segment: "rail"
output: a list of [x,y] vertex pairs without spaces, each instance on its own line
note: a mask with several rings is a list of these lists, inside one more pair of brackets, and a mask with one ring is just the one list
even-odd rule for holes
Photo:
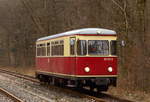
[[0,92],[4,93],[6,96],[10,98],[16,102],[25,102],[19,98],[6,90],[2,88],[0,88]]
[[[83,97],[90,99],[95,100],[95,102],[108,102],[112,99],[113,100],[115,100],[115,102],[134,102],[129,100],[119,98],[112,95],[107,94],[103,93],[99,94],[93,92],[93,93],[86,91],[88,92],[86,92],[82,90],[78,91],[73,89],[73,91],[71,88],[71,90],[67,88],[63,88],[52,85],[47,85],[48,88],[58,88],[64,91],[65,92],[67,92],[75,94],[80,96]],[[30,81],[42,84],[44,83],[42,83],[35,78],[36,77],[30,77],[32,76],[25,75],[18,73],[8,71],[0,69],[0,73],[1,72],[14,76],[25,79],[26,80],[30,80]]]

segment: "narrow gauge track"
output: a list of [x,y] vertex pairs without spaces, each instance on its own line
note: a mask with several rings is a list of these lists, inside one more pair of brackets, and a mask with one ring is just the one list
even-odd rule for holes
[[[54,89],[58,88],[66,92],[71,93],[78,95],[82,97],[88,98],[94,100],[94,102],[106,102],[108,101],[92,96],[90,96],[86,94],[77,92],[77,91],[72,90],[68,90],[68,89],[55,86],[51,85],[48,85],[49,88],[56,88]],[[23,79],[38,83],[41,83],[43,85],[45,84],[42,83],[38,80],[34,77],[26,75],[24,75],[22,74],[9,71],[0,69],[0,72],[8,74],[16,77],[23,78]]]
[[0,68],[0,72],[8,74],[16,77],[23,78],[23,79],[30,80],[30,81],[40,83],[40,81],[35,78],[35,77],[21,74],[19,73],[14,72],[1,69]]
[[25,102],[19,98],[11,93],[4,89],[0,88],[0,92],[1,92],[6,95],[6,96],[10,98],[15,102]]
[[[47,85],[48,88],[53,88],[57,89],[58,88],[64,91],[65,92],[72,93],[77,95],[83,97],[93,100],[92,102],[112,102],[113,99],[113,102],[134,102],[129,100],[119,98],[112,95],[107,94],[103,93],[97,94],[99,93],[89,91],[89,90],[84,89],[80,90],[69,88],[70,89],[58,87],[53,85]],[[38,83],[39,83],[45,86],[45,85],[46,84],[42,83],[34,77],[26,75],[24,75],[22,74],[9,71],[0,69],[0,72],[8,74],[16,77],[23,78],[23,79]],[[20,101],[18,102],[22,102],[24,101]]]

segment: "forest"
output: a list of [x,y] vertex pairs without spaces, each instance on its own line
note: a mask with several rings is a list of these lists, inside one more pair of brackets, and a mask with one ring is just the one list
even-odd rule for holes
[[[0,66],[24,67],[28,67],[30,66],[35,67],[35,43],[38,38],[63,32],[70,30],[81,28],[105,28],[114,30],[117,32],[118,40],[118,75],[118,87],[126,89],[134,90],[138,90],[146,92],[150,92],[150,44],[150,28],[150,1],[148,0],[0,0]],[[124,46],[122,46],[122,42],[124,42]]]

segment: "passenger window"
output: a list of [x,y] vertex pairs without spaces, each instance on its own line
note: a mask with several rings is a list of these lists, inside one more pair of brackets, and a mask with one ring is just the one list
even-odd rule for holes
[[40,56],[40,46],[41,45],[37,44],[37,56]]
[[51,43],[52,48],[51,49],[51,54],[52,56],[59,55],[57,56],[64,55],[64,41],[62,40],[58,41],[55,41]]
[[37,56],[42,56],[42,44],[38,44],[37,47]]
[[77,54],[80,55],[86,55],[87,53],[87,45],[86,40],[78,40],[77,43]]
[[117,41],[113,40],[111,42],[111,55],[117,55]]
[[42,56],[46,56],[46,47],[44,43],[42,46]]

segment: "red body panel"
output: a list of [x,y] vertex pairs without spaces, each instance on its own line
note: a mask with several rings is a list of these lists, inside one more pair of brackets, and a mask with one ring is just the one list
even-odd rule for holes
[[[75,75],[93,75],[117,75],[117,57],[42,57],[38,57],[37,56],[36,61],[37,70],[56,73],[62,74]],[[85,72],[84,69],[85,67],[89,67],[90,68],[90,72]],[[108,67],[110,67],[110,65],[113,69],[113,72],[108,72]]]
[[[117,58],[115,57],[79,57],[75,60],[77,61],[76,74],[79,75],[116,75],[117,73]],[[90,72],[85,72],[84,69],[85,67],[89,67],[90,68]],[[112,72],[108,72],[108,67],[110,67],[110,65],[113,69],[113,70]]]
[[75,58],[69,57],[48,57],[50,58],[46,57],[48,58],[37,58],[36,61],[37,70],[49,72],[59,73],[60,74],[65,74],[74,75],[75,73]]

